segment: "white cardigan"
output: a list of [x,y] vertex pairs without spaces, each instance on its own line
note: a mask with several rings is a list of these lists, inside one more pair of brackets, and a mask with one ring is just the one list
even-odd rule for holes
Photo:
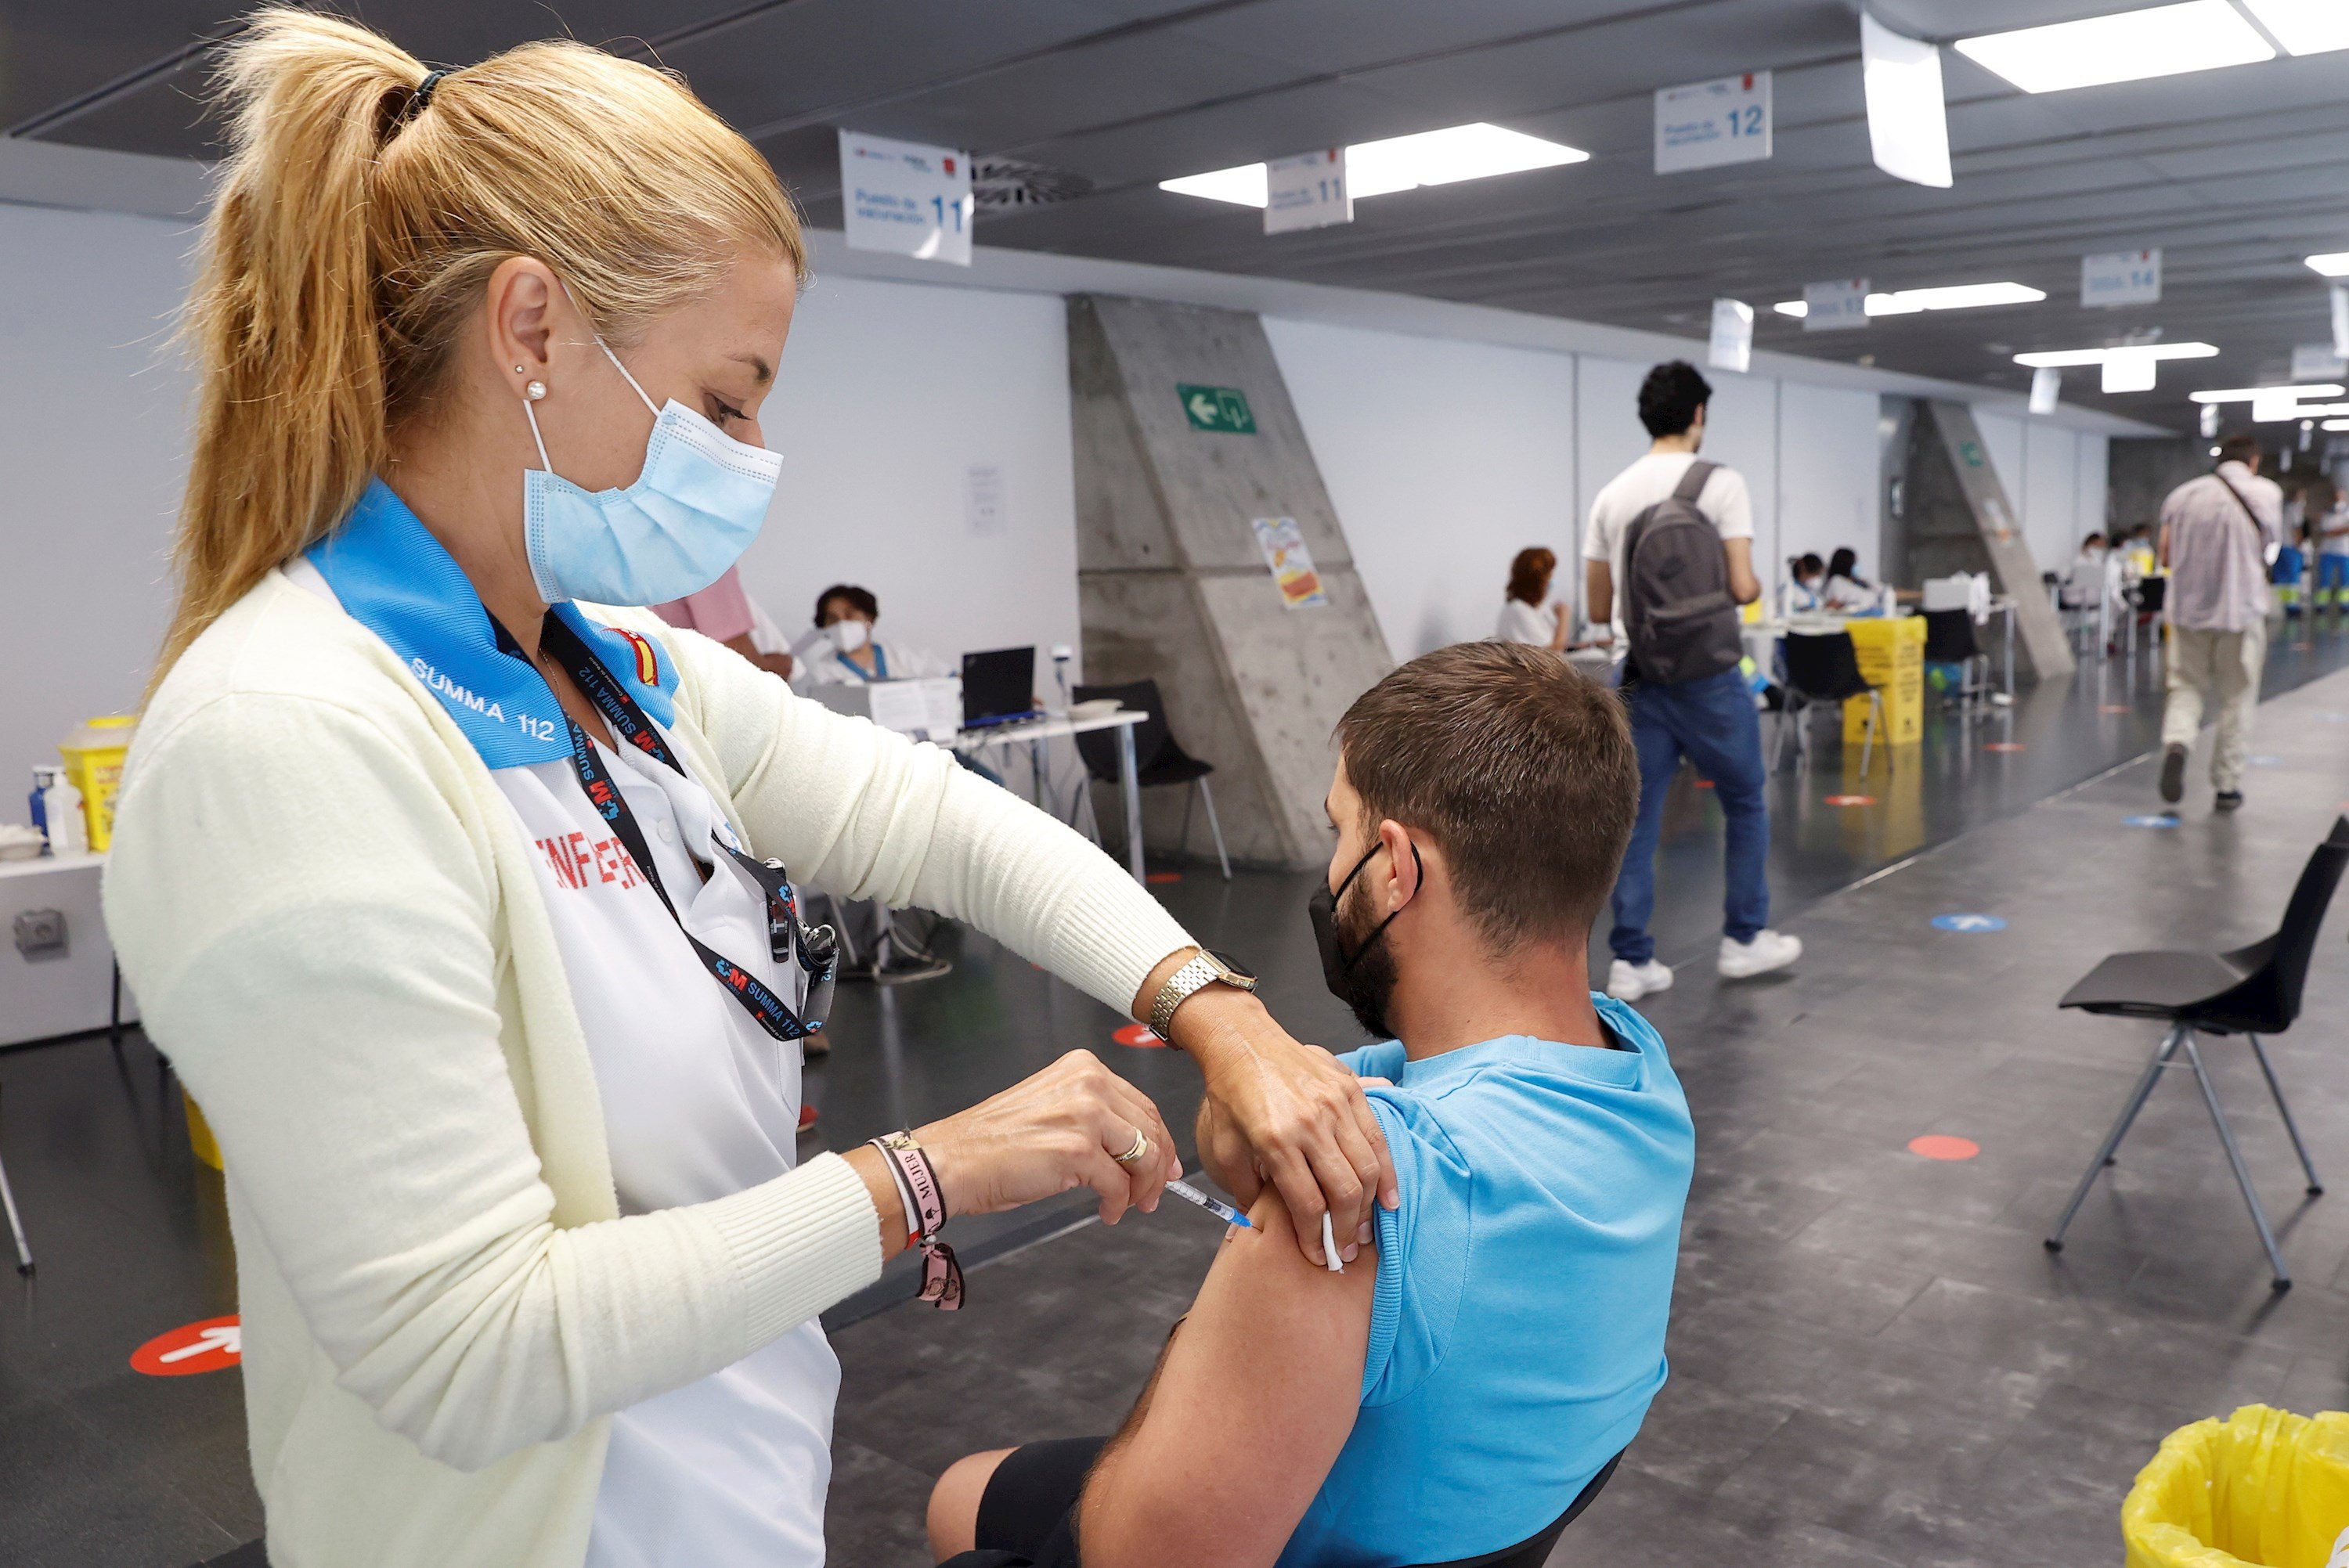
[[[618,1218],[597,1087],[525,843],[479,755],[386,645],[340,611],[274,572],[187,650],[143,717],[119,794],[105,896],[106,920],[152,1037],[170,1057],[220,1138],[237,1258],[251,1455],[276,1568],[575,1568],[584,1559],[611,1411],[715,1372],[878,1276],[879,1221],[859,1177],[835,1155],[718,1202]],[[595,612],[657,639],[680,670],[673,738],[745,842],[817,888],[962,917],[1123,1014],[1153,966],[1190,939],[1146,893],[1077,834],[928,748],[828,711],[719,646],[642,611]]]

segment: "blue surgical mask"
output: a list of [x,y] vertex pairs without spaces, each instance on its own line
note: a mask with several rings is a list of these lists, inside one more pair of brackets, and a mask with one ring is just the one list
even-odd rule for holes
[[596,343],[655,417],[640,475],[626,488],[589,492],[553,473],[531,402],[524,403],[542,468],[525,472],[525,546],[538,593],[549,603],[577,600],[644,607],[678,599],[709,586],[739,559],[761,528],[780,477],[780,455],[731,438],[699,414],[673,400],[658,409],[599,335]]

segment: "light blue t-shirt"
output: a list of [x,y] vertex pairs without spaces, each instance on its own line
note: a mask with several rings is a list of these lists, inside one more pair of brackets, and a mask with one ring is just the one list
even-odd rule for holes
[[1636,1432],[1665,1377],[1664,1336],[1695,1140],[1685,1099],[1657,1031],[1626,1004],[1592,997],[1622,1051],[1507,1037],[1410,1062],[1398,1041],[1367,1047],[1341,1057],[1358,1075],[1395,1080],[1368,1092],[1397,1168],[1401,1208],[1378,1213],[1378,1269],[1360,1411],[1352,1433],[1280,1557],[1278,1568],[1376,1568],[1450,1562],[1516,1544],[1551,1523]]

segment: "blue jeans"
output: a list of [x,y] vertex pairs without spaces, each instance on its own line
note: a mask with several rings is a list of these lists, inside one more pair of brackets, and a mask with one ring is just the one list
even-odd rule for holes
[[1724,935],[1740,942],[1751,941],[1767,923],[1769,899],[1765,870],[1769,831],[1760,725],[1751,692],[1740,670],[1732,669],[1704,679],[1674,686],[1637,685],[1629,692],[1630,721],[1640,776],[1640,796],[1635,827],[1613,894],[1612,954],[1631,964],[1645,964],[1654,957],[1655,943],[1647,928],[1653,911],[1656,860],[1668,784],[1683,755],[1712,782],[1725,820]]

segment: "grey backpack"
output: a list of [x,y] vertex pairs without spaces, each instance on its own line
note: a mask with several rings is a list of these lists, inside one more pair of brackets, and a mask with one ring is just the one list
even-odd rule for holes
[[1640,679],[1661,685],[1685,684],[1737,666],[1743,655],[1737,606],[1728,590],[1725,553],[1716,526],[1699,511],[1696,500],[1717,464],[1693,461],[1671,495],[1643,511],[1630,525],[1623,546],[1620,593],[1630,660]]

